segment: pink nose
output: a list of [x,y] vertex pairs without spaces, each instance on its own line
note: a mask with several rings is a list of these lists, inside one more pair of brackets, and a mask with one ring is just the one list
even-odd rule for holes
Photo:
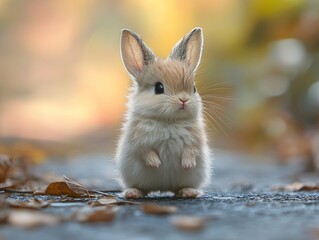
[[179,98],[179,99],[183,104],[187,102],[189,99],[183,99]]

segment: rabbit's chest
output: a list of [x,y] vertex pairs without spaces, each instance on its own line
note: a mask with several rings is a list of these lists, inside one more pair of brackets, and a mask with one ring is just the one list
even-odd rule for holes
[[155,144],[154,147],[158,152],[161,156],[165,156],[167,157],[172,156],[179,155],[182,153],[185,143],[184,138],[186,137],[185,135],[183,136],[177,132],[167,132],[162,134],[166,136],[161,137],[163,138],[157,143],[159,144]]
[[151,145],[150,148],[156,150],[157,152],[162,158],[167,159],[175,158],[180,158],[184,148],[185,148],[185,145],[194,145],[191,143],[194,138],[191,132],[186,127],[182,126],[167,126],[164,128],[162,128],[158,131],[152,131],[148,133],[151,135],[150,139],[154,140],[146,142],[146,145]]
[[146,121],[135,125],[134,132],[131,139],[131,143],[133,143],[137,149],[150,149],[154,150],[159,154],[166,157],[180,155],[185,147],[184,145],[193,146],[197,138],[194,133],[195,132],[192,125],[186,124],[178,124],[166,125],[160,124],[156,122],[150,121],[146,122]]

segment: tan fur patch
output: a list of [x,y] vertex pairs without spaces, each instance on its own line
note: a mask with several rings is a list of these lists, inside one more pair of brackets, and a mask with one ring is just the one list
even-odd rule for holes
[[189,92],[193,92],[194,82],[194,75],[189,69],[186,64],[180,61],[168,58],[164,60],[159,58],[157,58],[154,63],[149,66],[146,72],[141,79],[137,79],[140,85],[145,88],[152,86],[157,82],[161,82],[174,94],[178,93],[182,91]]

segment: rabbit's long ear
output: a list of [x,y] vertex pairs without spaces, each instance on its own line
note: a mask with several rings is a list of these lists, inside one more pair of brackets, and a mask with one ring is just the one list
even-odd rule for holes
[[196,71],[197,68],[200,62],[202,52],[203,42],[203,38],[202,29],[198,27],[196,28],[195,28],[178,42],[174,47],[171,52],[169,57],[175,59],[182,61],[184,61],[188,64],[192,71]]
[[155,60],[155,56],[149,48],[145,44],[139,36],[139,35],[127,29],[123,29],[121,36],[121,55],[123,63],[128,72],[135,78],[143,72],[144,68]]

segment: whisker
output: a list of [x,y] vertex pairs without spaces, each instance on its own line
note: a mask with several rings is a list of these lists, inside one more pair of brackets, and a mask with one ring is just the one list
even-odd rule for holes
[[[215,115],[227,129],[231,130],[233,128],[228,124],[226,124],[225,120],[224,122],[222,118],[224,118],[228,121],[229,121],[230,124],[233,124],[234,123],[233,119],[229,118],[231,117],[224,114],[221,112],[215,112],[214,111]],[[218,114],[222,116],[220,118],[218,115]]]
[[228,96],[233,95],[232,90],[233,89],[218,88],[220,89],[205,89],[201,91],[202,90],[198,90],[198,93],[203,96],[204,95],[224,95]]
[[233,100],[236,98],[232,97],[228,97],[217,95],[211,96],[207,95],[205,96],[201,96],[205,99],[206,98],[212,99],[225,100]]
[[[212,124],[212,122],[208,116],[209,115],[206,115],[206,118],[205,119],[210,123],[210,127],[211,125],[217,132],[218,130],[214,124],[213,122]],[[206,112],[207,111],[203,110],[204,114],[207,114]]]
[[[223,133],[224,134],[228,136],[228,134],[224,131],[223,127],[210,113],[204,109],[204,114],[205,112],[210,119],[211,117],[211,120],[213,120],[214,124],[215,122],[218,127]],[[216,127],[215,129],[217,130]]]
[[212,93],[212,94],[214,93],[221,92],[223,93],[233,91],[233,89],[231,88],[220,87],[216,88],[217,87],[212,87],[210,88],[204,88],[202,89],[198,88],[198,93],[201,94]]
[[205,106],[207,111],[208,108],[209,110],[212,109],[219,110],[221,114],[222,113],[223,113],[227,116],[226,114],[228,114],[228,116],[232,116],[230,115],[229,115],[228,111],[229,110],[224,107],[224,106],[217,104],[213,104],[215,105],[210,105],[209,108],[206,106]]
[[[232,117],[231,119],[232,115],[229,112],[229,110],[223,106],[219,104],[214,103],[216,104],[208,106],[205,105],[206,109],[207,110],[211,110],[211,109],[215,112],[213,113],[217,113],[221,115],[227,119],[228,120],[232,122],[233,122]],[[214,110],[218,110],[219,111],[214,111]]]
[[223,88],[229,90],[227,89],[231,89],[235,88],[233,86],[229,86],[224,84],[223,85],[221,84],[211,84],[207,85],[198,85],[200,86],[195,85],[197,86],[199,90],[210,89],[219,89]]
[[221,87],[210,86],[206,86],[204,87],[198,87],[198,92],[207,92],[219,90],[225,90],[230,91],[234,89],[231,87],[219,86]]
[[[223,105],[215,101],[208,101],[204,99],[202,101],[205,114],[208,115],[210,115],[210,118],[215,117],[214,120],[218,122],[221,127],[223,126],[229,130],[231,130],[232,129],[231,124],[233,124],[232,116],[230,115],[229,111],[230,110],[225,107],[230,104],[223,104]],[[224,131],[223,131],[224,133],[226,132]],[[226,123],[225,121],[226,119]]]
[[214,81],[207,82],[205,83],[200,81],[198,82],[204,84],[202,85],[207,84],[213,84],[217,85],[226,84],[233,83],[236,81],[234,80],[222,80],[218,81],[216,80],[212,80]]
[[197,86],[199,90],[204,89],[213,89],[222,88],[229,89],[233,89],[233,86],[229,86],[229,84],[224,82],[215,82],[217,83],[205,84],[199,84],[195,86]]
[[[234,87],[231,85],[230,84],[235,82],[231,80],[230,80],[231,81],[213,82],[200,84],[200,82],[197,86],[198,91],[201,96],[203,96],[209,94],[220,92],[229,92],[234,90]],[[230,93],[226,93],[227,96]]]
[[219,102],[215,101],[216,102],[206,101],[204,100],[202,101],[206,108],[207,107],[218,106],[220,108],[225,111],[226,111],[230,110],[229,109],[225,107],[230,106],[230,104],[220,104]]
[[[207,111],[218,116],[220,116],[226,119],[221,119],[223,124],[224,122],[225,124],[226,125],[226,122],[223,120],[226,120],[230,122],[231,123],[233,123],[234,122],[232,118],[232,115],[228,112],[229,111],[222,106],[214,105],[212,106],[209,107],[211,108],[207,108],[206,106],[206,111]],[[228,126],[227,127],[231,128],[232,127]]]

